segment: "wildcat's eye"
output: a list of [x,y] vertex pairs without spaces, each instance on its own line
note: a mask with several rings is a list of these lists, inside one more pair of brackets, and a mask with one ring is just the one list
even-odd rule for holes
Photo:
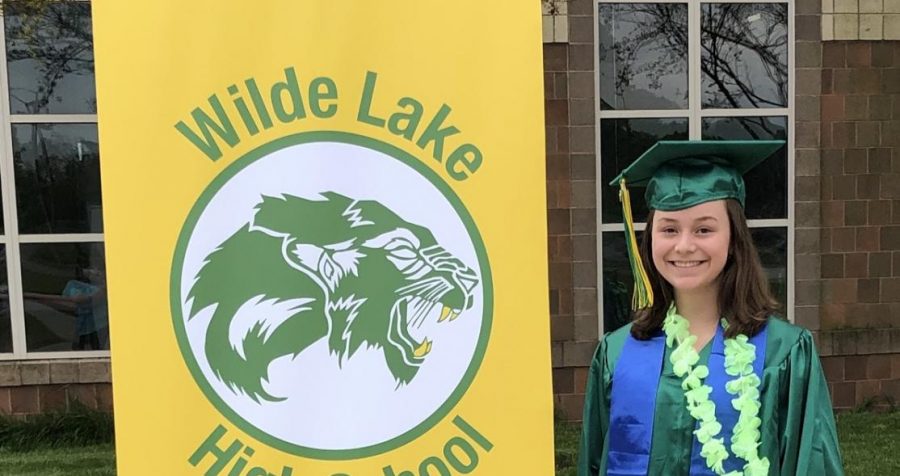
[[413,249],[417,249],[420,243],[417,237],[408,230],[402,228],[398,228],[393,230],[367,239],[360,244],[367,248],[382,249],[390,251],[400,247],[405,247]]
[[399,248],[405,248],[410,249],[414,246],[407,240],[401,237],[395,237],[388,242],[384,247],[385,249],[393,252]]
[[398,247],[398,248],[391,250],[391,255],[398,258],[403,259],[413,259],[417,256],[414,250],[409,247]]
[[406,273],[410,273],[414,272],[418,270],[422,267],[423,263],[422,261],[417,259],[411,258],[402,258],[398,257],[393,254],[389,254],[385,257],[398,268],[397,269]]

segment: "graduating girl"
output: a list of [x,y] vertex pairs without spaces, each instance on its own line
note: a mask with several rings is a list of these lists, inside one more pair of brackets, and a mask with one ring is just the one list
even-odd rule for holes
[[[626,223],[626,240],[635,281],[634,322],[604,336],[592,361],[587,385],[578,475],[583,476],[606,475],[843,475],[830,397],[810,332],[773,316],[777,305],[772,297],[743,213],[745,190],[742,174],[782,147],[783,141],[665,141],[657,143],[617,177]],[[636,244],[626,183],[646,187],[646,198],[650,212],[640,249]]]

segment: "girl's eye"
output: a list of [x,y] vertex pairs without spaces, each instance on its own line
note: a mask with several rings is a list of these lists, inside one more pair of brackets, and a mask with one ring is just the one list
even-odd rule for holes
[[676,230],[675,229],[671,227],[666,227],[668,228],[664,228],[661,230],[660,231],[665,234],[672,234],[676,233]]
[[712,232],[713,231],[709,228],[700,228],[697,230],[697,234],[707,234]]

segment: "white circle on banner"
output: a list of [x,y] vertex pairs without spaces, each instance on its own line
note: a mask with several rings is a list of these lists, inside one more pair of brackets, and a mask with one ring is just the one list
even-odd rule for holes
[[[181,347],[203,378],[195,376],[215,403],[262,433],[293,446],[326,451],[354,450],[380,445],[413,431],[438,413],[474,377],[473,361],[486,343],[484,271],[470,229],[446,195],[430,179],[405,162],[383,152],[355,144],[325,141],[291,145],[263,154],[211,188],[206,203],[199,203],[194,224],[186,227],[178,290],[181,316],[175,316],[188,345]],[[271,273],[254,270],[262,263],[273,266]],[[289,275],[269,288],[266,281]],[[276,265],[271,256],[281,256],[282,262]]]

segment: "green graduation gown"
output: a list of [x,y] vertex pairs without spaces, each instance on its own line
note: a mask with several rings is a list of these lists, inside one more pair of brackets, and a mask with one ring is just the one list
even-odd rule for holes
[[[819,476],[844,475],[832,407],[825,379],[812,337],[808,331],[777,318],[770,318],[767,329],[766,354],[761,386],[761,434],[760,457],[769,457],[771,476],[815,475]],[[617,436],[609,434],[610,401],[613,373],[631,326],[630,324],[605,336],[595,352],[588,377],[578,469],[579,476],[605,475],[609,440]],[[687,411],[680,377],[674,375],[669,357],[672,349],[666,348],[658,389],[653,425],[648,475],[689,475],[695,421]],[[700,353],[700,363],[706,364],[712,345],[707,345]]]

